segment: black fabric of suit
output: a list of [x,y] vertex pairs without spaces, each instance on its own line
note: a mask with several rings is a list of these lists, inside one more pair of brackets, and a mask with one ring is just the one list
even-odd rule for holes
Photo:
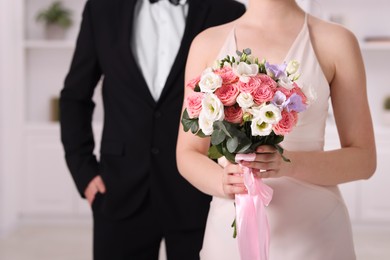
[[[159,100],[155,102],[131,51],[130,42],[135,0],[89,0],[85,6],[81,27],[70,69],[60,96],[60,108],[61,136],[67,164],[76,184],[78,190],[83,197],[87,185],[96,175],[100,174],[106,186],[106,192],[94,206],[94,211],[112,221],[119,221],[137,215],[147,203],[158,214],[157,218],[163,226],[163,232],[199,229],[204,227],[208,211],[210,197],[202,194],[181,177],[176,167],[175,150],[178,127],[180,120],[183,95],[185,62],[192,39],[201,31],[209,27],[230,21],[239,17],[245,10],[244,5],[230,0],[190,0],[186,26],[180,48]],[[99,79],[103,80],[102,94],[104,107],[104,121],[99,163],[93,153],[94,142],[91,124],[94,105],[92,97]]]

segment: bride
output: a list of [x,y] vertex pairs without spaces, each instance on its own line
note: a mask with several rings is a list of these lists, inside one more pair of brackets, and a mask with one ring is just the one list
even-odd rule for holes
[[[200,74],[207,67],[212,66],[215,59],[234,54],[236,50],[251,49],[253,55],[260,59],[265,58],[272,64],[278,64],[294,59],[299,61],[301,74],[298,84],[308,91],[316,93],[316,99],[307,110],[300,114],[297,126],[285,138],[282,145],[291,163],[284,162],[274,148],[269,146],[258,146],[255,162],[246,162],[245,166],[253,168],[257,178],[261,178],[274,192],[273,198],[266,210],[270,227],[270,260],[277,260],[346,260],[355,259],[353,240],[348,212],[337,184],[370,178],[376,169],[376,151],[371,117],[367,99],[365,71],[358,43],[354,35],[342,26],[327,22],[305,13],[294,0],[249,0],[246,13],[240,18],[230,23],[208,29],[197,36],[192,43],[186,66],[186,82]],[[193,185],[203,192],[214,196],[211,203],[201,257],[204,260],[233,260],[240,259],[236,240],[232,236],[231,224],[235,216],[234,195],[246,192],[241,176],[236,175],[243,172],[240,166],[221,160],[218,164],[208,158],[207,153],[210,143],[209,138],[200,138],[184,130],[180,127],[177,146],[177,163],[181,174]],[[342,148],[330,151],[324,151],[324,136],[330,98]],[[192,90],[186,88],[186,96]]]

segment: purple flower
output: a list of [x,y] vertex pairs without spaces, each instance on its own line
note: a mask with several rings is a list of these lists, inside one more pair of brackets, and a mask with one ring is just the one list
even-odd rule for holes
[[286,63],[280,64],[282,65],[271,64],[267,62],[265,62],[265,67],[267,71],[267,73],[272,74],[269,76],[273,77],[278,78],[287,74],[285,72],[287,65]]
[[280,91],[276,91],[273,99],[271,103],[278,107],[279,109],[283,109],[286,105],[286,95]]
[[306,110],[306,106],[302,101],[302,97],[295,93],[294,93],[287,99],[286,104],[286,108],[288,112],[292,111],[301,112],[305,110]]

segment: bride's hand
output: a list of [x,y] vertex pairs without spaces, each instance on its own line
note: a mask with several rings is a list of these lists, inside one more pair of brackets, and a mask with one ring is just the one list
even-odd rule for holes
[[218,159],[218,163],[223,167],[224,171],[222,179],[223,190],[226,196],[227,197],[233,199],[235,194],[242,194],[247,193],[247,191],[244,185],[244,181],[242,175],[241,177],[242,171],[242,167],[237,164],[233,164],[228,161],[225,159],[221,161],[219,160]]
[[242,161],[241,164],[247,167],[252,168],[252,172],[257,176],[261,178],[272,178],[281,176],[281,169],[284,162],[280,154],[274,146],[266,145],[261,145],[256,150],[256,158],[254,162]]

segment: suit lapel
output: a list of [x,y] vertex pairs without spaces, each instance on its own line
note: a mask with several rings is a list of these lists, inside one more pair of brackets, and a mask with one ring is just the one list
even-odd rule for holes
[[209,9],[208,1],[196,0],[189,0],[189,5],[188,14],[186,20],[186,24],[183,36],[179,50],[167,79],[159,100],[159,101],[163,100],[173,86],[175,81],[180,74],[184,71],[188,52],[192,41],[195,36],[203,29],[205,18]]

